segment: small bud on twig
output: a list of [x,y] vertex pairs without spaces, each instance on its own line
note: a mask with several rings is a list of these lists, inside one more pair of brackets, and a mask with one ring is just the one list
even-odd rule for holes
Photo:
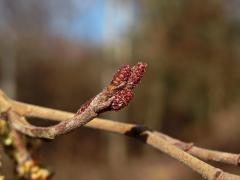
[[120,68],[115,74],[110,84],[101,92],[83,104],[76,114],[71,118],[56,125],[48,127],[38,127],[31,124],[27,122],[25,118],[18,114],[13,112],[9,112],[8,116],[12,126],[19,131],[30,136],[35,137],[48,138],[52,139],[59,135],[67,133],[76,128],[84,125],[100,114],[106,111],[112,110],[117,111],[127,106],[133,97],[135,93],[133,91],[136,86],[140,81],[144,74],[146,70],[147,64],[139,63],[132,67],[125,65]]
[[123,89],[125,90],[122,90],[116,93],[115,97],[112,103],[112,109],[117,111],[128,105],[128,104],[131,100],[133,98],[134,94],[131,90],[127,89]]
[[131,67],[128,65],[123,65],[123,66],[119,68],[119,69],[115,74],[113,77],[112,82],[111,80],[111,85],[115,86],[116,87],[120,85],[121,83],[126,82],[127,82],[128,79],[131,74]]
[[118,111],[128,105],[134,95],[133,89],[139,84],[143,76],[146,71],[147,64],[146,64],[139,62],[139,63],[131,68],[130,67],[129,65],[125,65],[120,68],[114,76],[112,81],[111,82],[111,86],[118,87],[119,85],[120,87],[119,89],[117,88],[118,91],[115,93],[114,98],[112,104],[112,110]]

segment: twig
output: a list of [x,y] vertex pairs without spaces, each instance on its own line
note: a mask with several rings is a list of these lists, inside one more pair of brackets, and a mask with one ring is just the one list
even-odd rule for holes
[[[7,112],[9,122],[11,127],[27,135],[34,137],[53,138],[58,135],[67,133],[76,128],[85,125],[92,128],[100,129],[126,135],[135,138],[144,142],[167,154],[188,166],[195,171],[202,175],[204,178],[216,180],[235,180],[240,179],[240,176],[227,173],[204,162],[196,158],[197,157],[207,160],[211,160],[220,161],[225,163],[238,164],[239,162],[239,155],[208,150],[195,147],[190,143],[185,143],[161,133],[136,125],[128,124],[101,119],[92,119],[101,113],[108,110],[119,110],[126,106],[129,103],[133,96],[133,90],[142,78],[146,68],[146,64],[139,63],[131,68],[129,65],[122,66],[114,76],[111,82],[103,91],[83,105],[75,115],[65,112],[17,102],[10,99],[0,91],[0,112]],[[44,118],[52,120],[64,120],[56,125],[48,127],[38,127],[30,124],[24,117],[35,117]],[[20,149],[18,151],[25,153],[21,143],[21,139],[16,131],[12,130],[12,138],[15,139],[15,147]]]
[[10,157],[13,158],[17,166],[16,171],[16,172],[20,178],[36,180],[34,179],[40,179],[45,180],[49,178],[50,176],[50,172],[46,169],[39,167],[27,149],[25,143],[23,139],[23,135],[16,131],[15,129],[11,128],[7,122],[7,118],[6,114],[2,113],[0,119],[0,133],[2,142],[5,150]]
[[96,117],[101,113],[106,111],[113,110],[117,111],[128,105],[134,95],[133,90],[140,81],[144,74],[146,70],[147,64],[139,63],[131,68],[129,65],[122,66],[116,73],[113,77],[111,82],[104,90],[94,97],[85,103],[78,111],[74,116],[65,121],[61,122],[56,125],[48,127],[39,127],[32,125],[25,120],[24,121],[24,117],[15,117],[18,116],[16,112],[14,113],[9,110],[9,114],[12,126],[19,131],[30,136],[35,137],[45,138],[52,139],[59,135],[67,133],[75,129],[84,125]]
[[[153,131],[160,137],[157,137],[165,140],[183,150],[201,159],[209,161],[209,160],[214,161],[235,165],[239,165],[240,159],[240,155],[231,153],[216,151],[206,149],[198,147],[193,145],[193,143],[188,143],[178,140],[167,135],[159,132]],[[45,119],[56,121],[64,121],[70,118],[75,114],[68,112],[37,106],[10,100],[13,109],[18,112],[23,116],[31,117],[35,117]],[[120,134],[129,134],[128,132],[132,132],[137,129],[148,129],[133,124],[118,122],[99,118],[95,118],[90,122],[85,125],[85,127],[88,127],[107,131]]]
[[20,177],[27,179],[31,179],[33,180],[38,179],[45,180],[49,178],[50,177],[50,173],[47,169],[39,167],[26,148],[21,136],[16,130],[12,129],[11,128],[10,137],[11,137],[13,146],[15,150],[14,155],[15,159],[17,163],[17,171]]
[[[196,147],[191,144],[186,143],[172,138],[164,134],[154,131],[149,130],[140,126],[124,123],[111,121],[105,119],[95,118],[84,126],[88,127],[126,135],[132,137],[133,137],[146,143],[166,153],[185,164],[200,174],[204,177],[208,179],[215,179],[219,180],[224,179],[240,179],[240,177],[235,175],[230,174],[223,171],[207,164],[190,155],[191,154],[197,157],[201,158],[205,160],[216,160],[220,162],[238,165],[239,155],[235,154],[213,151]],[[63,121],[72,117],[75,114],[71,113],[42,107],[19,102],[7,98],[2,98],[5,102],[1,102],[1,95],[0,98],[0,106],[4,109],[10,109],[24,117],[35,117],[52,120],[59,121]],[[4,104],[8,108],[3,108]]]
[[187,152],[203,160],[210,161],[222,162],[223,163],[230,164],[238,166],[240,165],[240,154],[229,153],[227,152],[223,152],[212,150],[207,149],[195,146],[194,145],[193,143],[187,143],[171,137],[165,134],[159,132],[155,132],[157,135],[166,140],[170,143]]

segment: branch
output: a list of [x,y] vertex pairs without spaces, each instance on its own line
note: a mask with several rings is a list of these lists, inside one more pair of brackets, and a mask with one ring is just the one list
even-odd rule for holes
[[[183,150],[201,159],[215,161],[235,165],[240,165],[240,155],[231,153],[216,151],[206,149],[195,146],[193,143],[188,143],[178,140],[167,135],[156,131],[152,131],[160,137],[157,137],[165,140]],[[42,107],[28,104],[11,100],[9,101],[11,104],[13,109],[17,112],[23,117],[34,117],[51,120],[56,121],[64,121],[70,118],[75,114],[68,112],[62,111],[49,108]],[[93,128],[111,132],[130,136],[130,132],[139,131],[139,129],[148,129],[145,127],[127,123],[117,122],[105,119],[95,118],[90,122],[85,125],[85,127]]]
[[227,152],[223,152],[212,150],[207,149],[195,146],[194,145],[193,143],[187,143],[171,137],[165,134],[159,132],[155,132],[156,134],[170,143],[187,152],[193,155],[194,156],[206,161],[214,161],[229,164],[239,166],[240,164],[240,154],[229,153]]
[[[84,126],[88,127],[103,130],[115,133],[122,134],[129,136],[146,143],[162,151],[176,159],[182,162],[203,176],[204,178],[221,180],[222,179],[240,179],[238,176],[224,172],[221,170],[205,163],[194,157],[189,154],[191,154],[199,158],[206,160],[210,160],[237,165],[239,161],[239,155],[229,153],[214,151],[196,147],[189,143],[185,143],[176,139],[170,137],[162,133],[150,130],[141,126],[126,123],[116,122],[104,119],[96,118]],[[0,107],[5,110],[10,109],[15,112],[17,112],[17,116],[21,118],[26,116],[27,117],[34,117],[52,120],[57,121],[64,121],[70,118],[75,115],[72,113],[62,111],[28,104],[15,101],[8,98],[3,98],[0,97]],[[2,102],[1,99],[4,99]]]
[[18,117],[17,113],[9,112],[11,123],[12,126],[19,131],[30,136],[35,137],[45,138],[52,139],[59,135],[65,134],[75,129],[84,125],[100,114],[106,111],[112,110],[117,111],[128,105],[134,95],[133,91],[136,86],[140,81],[144,74],[146,70],[147,64],[139,63],[132,67],[125,65],[120,68],[113,77],[112,81],[104,90],[97,95],[92,98],[84,104],[81,107],[75,115],[67,120],[60,123],[56,125],[48,127],[39,127],[32,125],[25,120],[24,117]]
[[[8,98],[4,93],[0,91],[0,112],[6,112],[11,127],[27,135],[34,137],[50,138],[51,139],[58,135],[67,133],[76,128],[85,125],[89,127],[108,131],[126,135],[132,137],[152,146],[178,160],[203,176],[204,178],[216,180],[239,180],[240,176],[227,173],[204,162],[196,158],[197,157],[207,160],[211,160],[238,165],[239,163],[239,155],[228,153],[220,152],[194,147],[192,143],[185,143],[161,133],[136,125],[95,118],[98,115],[103,112],[111,110],[117,111],[128,105],[128,104],[134,95],[133,90],[140,81],[144,74],[147,65],[139,63],[132,67],[126,65],[120,68],[114,76],[112,81],[105,89],[82,106],[74,116],[74,114],[61,111],[27,104],[14,101]],[[61,121],[61,122],[56,125],[48,127],[38,127],[31,124],[24,117],[35,117]]]
[[12,129],[10,133],[10,136],[12,140],[12,144],[15,150],[14,155],[15,159],[17,163],[17,171],[20,177],[27,179],[47,179],[50,177],[50,173],[47,169],[39,167],[26,148],[20,133],[13,129]]

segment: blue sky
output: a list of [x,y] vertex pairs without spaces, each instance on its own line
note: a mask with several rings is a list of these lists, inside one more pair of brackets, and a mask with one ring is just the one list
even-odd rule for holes
[[83,40],[95,43],[103,43],[106,39],[106,33],[110,30],[107,28],[111,27],[111,30],[117,35],[115,36],[120,36],[129,29],[131,23],[128,19],[133,19],[134,13],[135,15],[134,8],[130,9],[125,6],[127,5],[121,7],[121,3],[117,3],[116,8],[114,3],[108,3],[108,0],[93,0],[84,7],[81,3],[82,1],[77,0],[73,0],[74,6],[74,10],[73,15],[70,19],[62,17],[58,18],[55,21],[53,25],[53,29],[55,33],[62,35],[75,40]]
[[83,12],[77,13],[71,22],[71,23],[68,30],[67,30],[70,35],[74,37],[88,40],[93,41],[102,41],[102,37],[104,29],[105,10],[106,2],[105,0],[97,0]]

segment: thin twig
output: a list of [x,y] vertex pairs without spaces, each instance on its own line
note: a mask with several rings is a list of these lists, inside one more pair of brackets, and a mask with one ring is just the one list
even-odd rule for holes
[[31,155],[27,149],[25,144],[23,141],[22,135],[14,129],[11,129],[10,135],[11,141],[12,139],[12,144],[14,148],[14,156],[17,163],[17,171],[20,177],[27,179],[40,179],[47,180],[50,176],[50,172],[46,169],[38,166],[38,165]]
[[[239,165],[240,154],[237,154],[224,152],[216,151],[198,147],[193,145],[193,143],[188,143],[178,140],[167,135],[156,131],[154,133],[158,134],[159,138],[161,138],[165,140],[183,150],[201,159],[209,161],[215,161],[235,165]],[[51,120],[56,121],[64,121],[70,118],[75,115],[73,113],[57,110],[52,109],[28,104],[15,101],[11,100],[12,108],[18,112],[23,116],[30,117],[34,117]],[[113,121],[99,118],[95,118],[84,126],[87,127],[108,131],[115,133],[122,134],[126,134],[133,129],[140,129],[141,126],[139,126],[132,124]]]
[[234,165],[239,166],[240,160],[240,154],[229,153],[227,152],[222,152],[214,150],[211,150],[195,146],[194,145],[193,143],[187,143],[171,137],[167,135],[160,132],[155,132],[156,134],[162,138],[163,138],[172,144],[185,151],[203,160],[207,161],[211,160],[210,161],[222,162],[223,163],[230,164]]
[[140,81],[144,74],[146,70],[147,65],[143,63],[139,63],[132,67],[128,65],[122,66],[115,74],[112,80],[108,86],[101,92],[92,98],[84,104],[81,107],[75,115],[67,120],[59,123],[56,125],[48,127],[39,127],[32,125],[22,118],[16,117],[18,116],[16,112],[9,111],[9,114],[12,126],[19,131],[33,137],[36,137],[52,139],[59,135],[65,134],[75,129],[84,125],[96,117],[101,113],[106,111],[113,110],[117,111],[128,105],[134,95],[133,91],[136,86]]
[[[24,117],[19,116],[16,112],[10,111],[8,113],[10,120],[12,126],[19,131],[30,136],[35,137],[45,138],[52,139],[59,135],[68,133],[69,132],[74,129],[84,125],[98,115],[98,110],[99,106],[95,106],[98,108],[94,108],[96,109],[90,107],[83,112],[83,113],[75,115],[71,118],[66,121],[63,121],[56,125],[49,127],[39,127],[32,125],[26,121]],[[108,102],[104,102],[104,106],[107,107],[110,105],[111,101],[106,101]]]
[[[220,180],[225,179],[229,180],[240,179],[240,177],[232,174],[227,173],[204,162],[194,157],[190,154],[205,160],[216,160],[220,162],[232,164],[238,164],[239,155],[214,151],[199,148],[180,141],[158,132],[150,130],[141,126],[107,120],[105,119],[95,118],[84,126],[88,127],[108,131],[133,137],[146,143],[162,151],[176,159],[185,164],[200,174],[205,178],[210,179],[215,179]],[[5,105],[13,111],[22,116],[31,117],[35,117],[52,120],[59,121],[63,121],[72,117],[75,114],[71,113],[32,105],[11,100],[7,98],[7,102],[1,103],[1,96],[0,99],[0,107]]]
[[47,169],[43,168],[40,167],[32,157],[29,151],[27,150],[23,135],[18,132],[7,123],[7,113],[2,113],[0,117],[0,130],[1,140],[4,148],[8,155],[15,161],[16,165],[16,172],[18,176],[22,179],[41,179],[46,180],[49,176],[50,178],[50,173]]
[[[130,136],[150,145],[174,158],[188,166],[195,171],[202,175],[204,178],[216,180],[231,180],[240,179],[240,176],[227,173],[204,162],[196,158],[197,157],[207,160],[213,160],[227,163],[238,164],[239,160],[239,156],[234,154],[218,152],[195,147],[190,143],[185,143],[161,133],[136,125],[128,124],[101,119],[92,119],[101,113],[108,110],[120,110],[128,104],[134,95],[133,90],[138,83],[139,83],[145,72],[146,64],[139,63],[131,68],[129,65],[121,67],[114,76],[110,84],[100,93],[83,105],[75,115],[61,111],[26,104],[17,102],[10,99],[2,92],[0,90],[0,112],[6,112],[11,127],[27,135],[34,137],[53,138],[58,135],[67,133],[76,128],[85,125],[93,128],[100,129]],[[52,120],[64,120],[56,125],[48,127],[38,127],[30,124],[24,117],[35,117],[44,118]],[[21,143],[21,138],[19,138],[18,132],[12,129],[12,138],[16,141],[15,146],[20,152],[24,149]],[[24,154],[27,151],[23,151]]]

